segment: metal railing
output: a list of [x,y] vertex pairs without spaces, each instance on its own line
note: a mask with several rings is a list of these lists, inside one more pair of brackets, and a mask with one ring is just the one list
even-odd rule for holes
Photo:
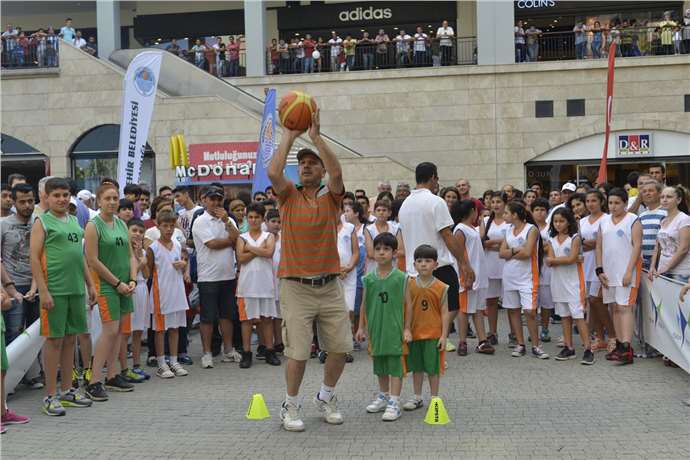
[[213,48],[208,48],[201,53],[190,50],[180,50],[172,53],[194,65],[220,78],[246,76],[246,54],[243,48],[236,54],[226,51],[222,53]]
[[632,28],[587,30],[582,33],[576,33],[572,31],[560,32],[547,32],[531,34],[526,30],[526,43],[522,45],[515,44],[515,62],[528,62],[562,60],[593,59],[607,58],[611,42],[615,40],[617,44],[617,49],[616,53],[618,57],[629,57],[682,54],[690,54],[690,38],[682,39],[684,31],[679,31],[680,40],[674,40],[674,30],[655,27],[646,27],[642,28]]
[[380,43],[358,43],[347,51],[343,45],[330,45],[326,43],[317,44],[314,51],[318,51],[318,59],[308,56],[312,51],[301,47],[269,48],[266,53],[268,74],[291,74],[323,72],[371,70],[382,69],[424,67],[434,67],[452,65],[467,65],[476,64],[477,56],[476,37],[451,39],[442,43],[438,40],[430,39],[420,44],[413,41],[398,43],[392,41]]
[[60,39],[55,36],[50,37],[44,36],[42,37],[24,37],[16,38],[2,37],[2,51],[0,54],[0,61],[2,69],[27,68],[54,67],[59,67],[59,55]]

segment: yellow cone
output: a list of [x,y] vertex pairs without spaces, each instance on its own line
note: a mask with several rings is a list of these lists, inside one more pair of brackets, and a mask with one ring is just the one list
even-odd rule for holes
[[251,401],[246,414],[246,418],[250,420],[262,420],[270,417],[270,415],[262,394],[254,394]]
[[450,423],[450,420],[447,413],[442,400],[438,397],[434,397],[431,401],[425,417],[424,422],[431,425],[444,425]]

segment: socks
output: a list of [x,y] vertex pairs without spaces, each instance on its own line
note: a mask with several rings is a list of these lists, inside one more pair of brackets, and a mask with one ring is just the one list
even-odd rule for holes
[[285,399],[287,404],[291,404],[297,407],[301,406],[300,405],[299,400],[299,396],[290,396],[286,394],[286,398]]
[[391,395],[389,401],[394,404],[397,405],[399,404],[400,396],[397,396]]
[[211,352],[207,352],[206,354],[205,352],[203,356],[206,358],[208,358],[212,359],[212,354]]
[[329,387],[322,383],[321,388],[318,394],[318,397],[321,401],[328,402],[332,399],[334,392],[334,387]]
[[172,356],[168,359],[170,359],[170,364],[171,366],[177,363],[178,361],[178,360],[177,356]]
[[416,394],[414,395],[415,399],[415,400],[420,401],[422,400],[422,395],[420,394]]
[[163,356],[159,356],[155,359],[157,359],[157,361],[159,368],[162,367],[166,366],[165,357]]

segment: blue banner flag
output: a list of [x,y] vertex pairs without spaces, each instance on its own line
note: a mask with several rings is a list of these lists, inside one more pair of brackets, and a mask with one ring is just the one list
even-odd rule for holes
[[252,194],[258,191],[263,192],[271,183],[267,175],[267,171],[275,151],[275,132],[276,90],[270,88],[266,96],[264,109],[259,136],[259,143],[256,157],[256,161],[254,177],[252,185]]

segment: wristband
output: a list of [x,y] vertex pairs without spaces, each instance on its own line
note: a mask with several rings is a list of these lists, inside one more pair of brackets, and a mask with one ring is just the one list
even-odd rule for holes
[[14,286],[15,286],[17,285],[13,282],[7,282],[9,283],[5,283],[4,286],[4,287],[11,286],[9,285]]
[[120,284],[122,284],[122,281],[118,280],[117,284],[113,287],[117,290]]
[[604,273],[604,271],[602,267],[596,267],[595,270],[595,274],[598,276]]

